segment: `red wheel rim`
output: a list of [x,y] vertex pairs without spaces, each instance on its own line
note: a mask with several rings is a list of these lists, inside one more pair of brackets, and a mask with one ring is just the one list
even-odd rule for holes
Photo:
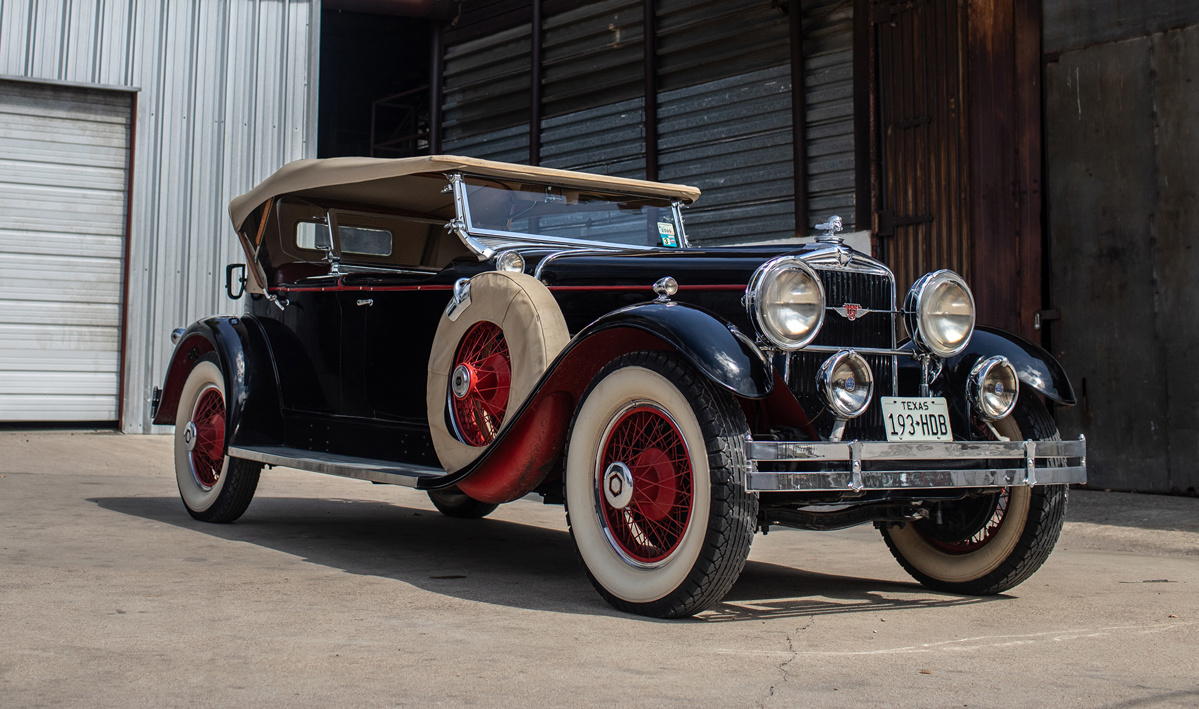
[[484,446],[494,441],[502,424],[506,411],[511,383],[511,361],[508,347],[502,331],[495,323],[482,321],[469,328],[460,344],[454,360],[454,370],[464,370],[469,377],[467,387],[461,394],[451,391],[450,396],[452,411],[458,432],[463,442],[473,446]]
[[957,541],[938,540],[928,535],[923,535],[931,545],[945,552],[952,554],[965,554],[979,550],[996,537],[1005,519],[1011,496],[1010,488],[1001,488],[994,511],[984,525],[968,538]]
[[192,468],[196,480],[204,487],[211,488],[216,484],[222,472],[224,457],[225,421],[225,407],[222,394],[216,386],[210,386],[202,391],[196,403],[191,422],[195,429],[195,441],[190,453]]
[[612,463],[623,463],[632,475],[634,492],[626,507],[615,508],[600,489],[599,499],[606,528],[612,541],[624,555],[637,562],[651,564],[666,560],[681,543],[691,518],[694,501],[692,467],[684,438],[673,420],[658,408],[642,405],[623,413],[611,429],[603,445],[599,468],[601,475]]

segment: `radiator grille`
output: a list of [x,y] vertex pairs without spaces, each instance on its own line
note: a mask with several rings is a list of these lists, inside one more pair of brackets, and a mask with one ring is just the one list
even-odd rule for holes
[[[819,275],[825,287],[827,304],[831,309],[849,303],[876,311],[859,317],[852,321],[831,310],[827,311],[823,327],[812,345],[842,349],[857,348],[891,349],[893,345],[893,290],[891,276],[849,271],[819,270]],[[790,387],[803,407],[809,414],[818,433],[823,437],[828,437],[834,424],[833,416],[827,412],[817,389],[817,374],[821,366],[833,353],[801,351],[792,355]],[[885,432],[878,397],[894,395],[895,355],[863,354],[874,374],[875,387],[873,400],[865,413],[847,424],[843,440],[885,440]]]

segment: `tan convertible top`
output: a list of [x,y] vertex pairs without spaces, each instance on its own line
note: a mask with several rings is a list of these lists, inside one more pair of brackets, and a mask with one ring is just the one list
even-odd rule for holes
[[235,228],[240,231],[245,220],[253,210],[271,198],[288,194],[318,201],[322,199],[368,203],[374,206],[434,213],[449,207],[452,216],[452,197],[440,195],[445,182],[431,182],[420,177],[456,172],[506,179],[665,198],[690,203],[699,198],[700,190],[694,187],[547,168],[505,163],[460,156],[436,155],[396,159],[352,158],[305,159],[287,164],[250,191],[232,200],[228,208]]

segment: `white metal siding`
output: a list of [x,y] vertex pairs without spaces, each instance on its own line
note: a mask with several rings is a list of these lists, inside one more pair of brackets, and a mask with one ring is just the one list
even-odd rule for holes
[[121,287],[131,99],[130,94],[0,81],[0,252],[0,421],[116,421],[118,410]]
[[319,0],[215,0],[200,2],[145,0],[0,0],[0,77],[137,88],[129,264],[123,426],[126,432],[150,432],[148,400],[152,386],[161,384],[172,347],[168,332],[209,314],[239,312],[243,305],[228,300],[223,293],[224,264],[242,258],[226,212],[228,202],[291,160],[316,156],[316,52],[313,39],[319,35]]

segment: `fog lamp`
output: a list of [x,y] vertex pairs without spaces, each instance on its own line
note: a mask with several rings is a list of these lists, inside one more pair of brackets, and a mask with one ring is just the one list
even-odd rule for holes
[[860,355],[851,350],[844,350],[837,353],[824,362],[817,375],[817,383],[826,404],[838,419],[850,419],[861,415],[866,409],[871,399],[873,387],[873,374],[868,362]]
[[1001,355],[979,360],[971,370],[967,383],[967,397],[975,411],[983,420],[990,421],[1001,419],[1009,415],[1017,402],[1019,390],[1019,382],[1015,368],[1008,359]]

